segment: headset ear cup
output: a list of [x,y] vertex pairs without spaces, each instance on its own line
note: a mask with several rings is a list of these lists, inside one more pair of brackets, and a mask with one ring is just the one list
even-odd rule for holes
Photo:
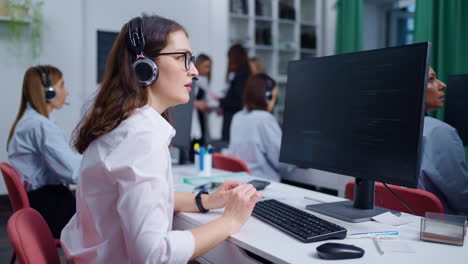
[[47,86],[46,88],[45,86],[45,93],[46,101],[49,102],[53,101],[56,97],[56,93],[55,88],[51,86]]
[[267,91],[265,94],[266,103],[269,104],[272,99],[273,95],[272,91]]
[[133,67],[137,76],[140,85],[144,86],[148,86],[154,83],[158,78],[159,74],[159,70],[155,62],[148,58],[144,57],[138,59],[133,63]]

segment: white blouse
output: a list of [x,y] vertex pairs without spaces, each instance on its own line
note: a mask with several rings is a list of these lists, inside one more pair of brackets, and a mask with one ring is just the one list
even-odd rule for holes
[[232,120],[230,130],[230,140],[228,149],[226,153],[244,160],[247,164],[253,176],[259,177],[274,181],[280,181],[282,176],[291,173],[296,167],[292,165],[283,163],[279,161],[282,132],[275,118],[269,111],[259,110],[248,111],[244,109],[235,114]]
[[148,105],[138,109],[127,119],[111,132],[94,140],[85,152],[81,165],[81,174],[77,189],[77,212],[63,230],[61,234],[62,245],[68,258],[75,263],[186,263],[194,253],[195,241],[191,231],[172,231],[172,222],[174,211],[174,194],[171,161],[168,146],[175,132],[171,125],[155,110]]

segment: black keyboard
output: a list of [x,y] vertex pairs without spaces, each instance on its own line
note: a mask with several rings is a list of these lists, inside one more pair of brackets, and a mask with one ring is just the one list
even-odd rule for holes
[[330,239],[344,239],[347,233],[346,229],[338,225],[332,223],[296,208],[273,199],[266,200],[257,202],[252,214],[259,219],[278,228],[279,229],[291,235],[302,242],[307,243]]

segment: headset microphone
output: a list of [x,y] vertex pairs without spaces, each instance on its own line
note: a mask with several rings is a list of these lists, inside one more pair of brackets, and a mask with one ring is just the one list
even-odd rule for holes
[[200,79],[197,77],[193,77],[192,80],[198,81]]

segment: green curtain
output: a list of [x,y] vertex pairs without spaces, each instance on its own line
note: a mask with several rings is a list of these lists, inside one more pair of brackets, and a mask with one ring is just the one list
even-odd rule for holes
[[363,0],[338,0],[337,5],[337,14],[336,37],[336,54],[352,52],[358,51],[362,50],[363,34]]
[[[468,1],[464,0],[417,0],[415,14],[415,33],[414,38],[415,42],[423,42],[428,41],[432,42],[431,65],[437,73],[439,79],[446,82],[449,75],[456,74],[468,74]],[[442,120],[444,119],[444,108],[430,113],[430,115]],[[466,158],[468,162],[468,148],[465,148]],[[446,92],[450,94],[450,86]]]
[[[417,0],[416,4],[415,21],[415,34],[414,38],[415,42],[422,42],[429,41],[433,44],[432,49],[431,64],[437,73],[439,79],[445,82],[450,74],[463,74],[468,73],[468,15],[468,1],[464,0]],[[433,116],[443,120],[444,114],[444,108],[430,114]]]

